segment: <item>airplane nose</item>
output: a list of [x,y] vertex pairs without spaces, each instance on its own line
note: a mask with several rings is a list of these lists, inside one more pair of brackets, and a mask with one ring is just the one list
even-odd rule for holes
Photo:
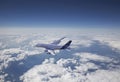
[[41,44],[36,44],[35,47],[41,47]]

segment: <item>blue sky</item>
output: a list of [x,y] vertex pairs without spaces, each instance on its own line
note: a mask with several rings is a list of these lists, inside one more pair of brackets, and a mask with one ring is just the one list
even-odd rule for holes
[[119,28],[120,26],[120,1],[118,0],[0,0],[0,27],[110,27],[115,28],[115,27]]

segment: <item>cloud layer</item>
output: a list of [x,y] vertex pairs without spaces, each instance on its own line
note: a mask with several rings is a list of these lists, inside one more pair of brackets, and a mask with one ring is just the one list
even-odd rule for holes
[[[96,32],[95,33],[91,33],[85,32],[87,33],[76,31],[63,32],[63,29],[62,31],[62,35],[60,32],[42,33],[44,32],[32,34],[6,35],[0,35],[0,81],[3,82],[9,81],[14,82],[20,82],[18,81],[27,82],[67,82],[65,81],[74,82],[119,82],[120,80],[119,78],[120,74],[120,45],[119,47],[120,40],[118,34],[115,34],[111,33],[108,37],[108,33],[100,34]],[[33,46],[37,43],[50,43],[55,40],[60,38],[64,36],[68,37],[62,41],[60,45],[62,45],[70,39],[73,41],[71,45],[71,50],[66,50],[56,51],[56,55],[51,55],[44,53],[44,49],[40,48],[36,48]]]

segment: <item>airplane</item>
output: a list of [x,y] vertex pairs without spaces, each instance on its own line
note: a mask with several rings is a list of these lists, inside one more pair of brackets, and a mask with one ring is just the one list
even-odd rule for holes
[[[62,45],[57,45],[65,38],[67,37],[63,37],[59,39],[52,42],[53,43],[47,44],[43,44],[39,43],[34,46],[37,47],[45,48],[45,51],[43,52],[47,52],[45,53],[55,55],[55,50],[59,50],[70,49],[70,47],[69,47],[72,41],[73,40],[69,40],[66,44]],[[49,50],[53,52],[54,53],[50,53]]]

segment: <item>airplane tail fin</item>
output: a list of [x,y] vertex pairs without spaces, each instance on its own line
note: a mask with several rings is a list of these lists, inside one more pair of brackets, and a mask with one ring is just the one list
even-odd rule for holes
[[73,40],[69,40],[66,44],[61,47],[61,49],[67,49],[70,45],[72,41]]

